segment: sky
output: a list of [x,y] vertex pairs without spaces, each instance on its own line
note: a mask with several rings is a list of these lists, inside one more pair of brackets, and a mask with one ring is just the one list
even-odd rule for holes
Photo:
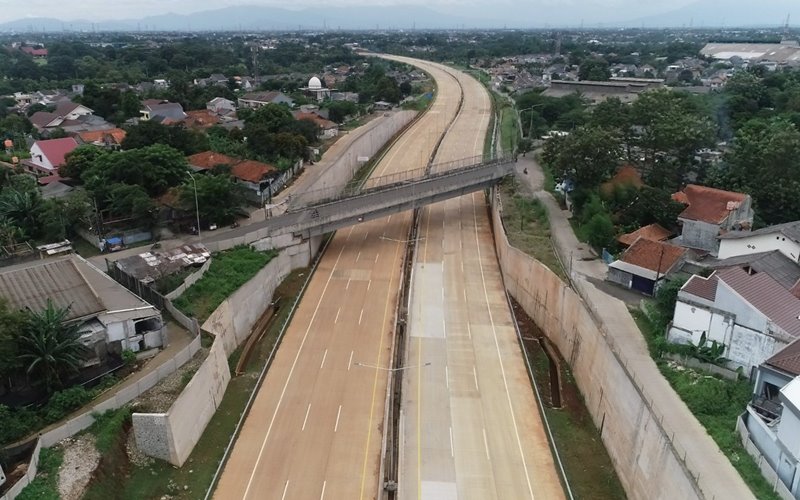
[[[80,19],[91,21],[137,18],[174,12],[183,14],[238,5],[261,5],[285,8],[311,7],[319,4],[319,0],[287,0],[281,1],[249,0],[119,0],[112,2],[105,0],[0,0],[0,22],[30,17],[45,17],[61,19],[66,21]],[[585,12],[592,21],[622,20],[651,15],[675,9],[693,2],[695,0],[673,0],[666,2],[662,0],[325,0],[326,7],[369,5],[422,5],[457,15],[482,16],[492,14],[493,18],[515,19],[514,13],[539,8],[548,12],[569,11],[574,15]]]

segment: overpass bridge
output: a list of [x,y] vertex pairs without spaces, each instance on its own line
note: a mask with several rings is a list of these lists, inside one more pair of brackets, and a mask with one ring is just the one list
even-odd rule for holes
[[348,186],[335,192],[321,190],[304,193],[289,202],[289,208],[284,214],[207,238],[203,241],[211,250],[219,250],[242,244],[250,244],[263,239],[287,235],[304,239],[324,234],[362,222],[413,209],[487,188],[513,172],[515,159],[507,157],[484,160],[481,156],[442,164],[433,164],[426,168],[390,175],[372,178],[357,186]]

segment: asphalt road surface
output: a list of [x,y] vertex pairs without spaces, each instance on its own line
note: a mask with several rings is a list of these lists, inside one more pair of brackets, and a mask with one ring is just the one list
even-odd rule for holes
[[[399,498],[404,499],[516,499],[558,499],[564,496],[535,401],[505,295],[502,278],[496,258],[484,193],[476,193],[423,208],[421,213],[412,279],[409,322],[401,408]],[[435,162],[445,162],[482,153],[490,118],[492,101],[482,85],[465,74],[441,67],[458,78],[464,93],[464,106],[441,145]]]
[[[330,243],[289,327],[279,350],[249,413],[222,474],[214,496],[219,499],[354,499],[377,498],[380,490],[380,460],[387,379],[393,331],[405,245],[412,214],[405,213],[368,222],[337,233]],[[376,170],[375,176],[424,167],[439,139],[457,110],[461,95],[457,81],[448,73],[421,63],[436,79],[438,87],[437,97],[428,113],[409,129],[389,151]]]

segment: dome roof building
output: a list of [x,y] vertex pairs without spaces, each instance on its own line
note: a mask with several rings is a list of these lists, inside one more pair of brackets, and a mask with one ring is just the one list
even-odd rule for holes
[[308,89],[311,90],[315,90],[320,89],[322,88],[322,84],[319,78],[315,76],[309,80],[308,85]]

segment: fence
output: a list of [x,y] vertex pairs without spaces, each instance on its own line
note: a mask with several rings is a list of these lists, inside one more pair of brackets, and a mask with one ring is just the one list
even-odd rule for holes
[[37,443],[34,449],[28,468],[25,473],[0,499],[1,500],[12,500],[18,496],[25,487],[33,481],[37,472],[42,443],[42,439],[37,439]]
[[201,278],[211,265],[212,259],[208,259],[201,267],[201,268],[185,278],[181,285],[165,295],[165,298],[171,301],[181,296],[184,292]]
[[793,500],[796,498],[780,479],[776,471],[769,463],[755,444],[750,438],[749,432],[744,418],[752,417],[746,412],[737,418],[736,429],[740,437],[742,443],[747,452],[755,461],[758,466],[761,473],[773,488],[774,491],[784,500]]

